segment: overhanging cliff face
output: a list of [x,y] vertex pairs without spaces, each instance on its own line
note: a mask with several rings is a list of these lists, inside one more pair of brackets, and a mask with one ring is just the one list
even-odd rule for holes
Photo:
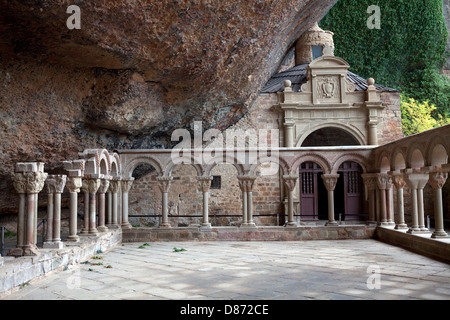
[[[0,0],[0,86],[0,158],[3,164],[0,174],[7,177],[17,161],[44,161],[48,171],[57,171],[60,161],[77,157],[77,153],[86,148],[150,148],[171,147],[170,134],[176,128],[190,128],[194,120],[203,120],[204,129],[212,127],[224,129],[238,121],[251,105],[259,90],[278,67],[288,49],[302,33],[323,17],[337,0],[219,1],[182,0],[164,1],[137,0],[73,1],[81,10],[81,29],[69,30],[66,25],[68,1],[31,0],[19,1]],[[0,186],[0,191],[11,187],[9,178],[4,178]],[[7,207],[8,195],[0,203],[0,210]]]

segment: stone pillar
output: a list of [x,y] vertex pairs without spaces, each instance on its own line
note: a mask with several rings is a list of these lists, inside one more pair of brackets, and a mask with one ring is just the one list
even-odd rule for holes
[[285,134],[285,146],[289,148],[295,147],[294,146],[294,124],[293,120],[286,120],[284,124]]
[[[413,169],[406,169],[401,171],[404,173],[404,178],[406,183],[411,191],[412,205],[412,226],[408,229],[407,233],[424,233],[428,231],[421,230],[420,226],[420,222],[423,221],[423,195],[421,198],[419,195],[419,189],[423,190],[424,187],[428,181],[429,177],[429,174],[420,173],[420,171]],[[422,215],[422,220],[420,216],[420,215]],[[421,201],[421,204],[418,202]]]
[[417,193],[418,209],[419,227],[421,231],[425,233],[429,232],[428,228],[425,226],[424,211],[424,205],[423,190],[428,181],[428,177],[427,175],[426,179],[421,180],[418,186]]
[[14,256],[34,256],[39,254],[39,251],[36,245],[37,233],[37,210],[38,194],[42,189],[48,174],[43,172],[44,168],[44,163],[38,162],[32,162],[28,163],[16,163],[15,172],[12,178],[14,187],[20,194],[19,212],[17,232],[17,247],[13,249],[7,254]]
[[247,225],[247,201],[248,203],[247,194],[247,185],[245,181],[239,177],[238,176],[238,181],[239,185],[242,195],[242,211],[243,221],[243,225]]
[[211,223],[209,223],[209,215],[208,204],[209,192],[211,184],[212,176],[199,176],[197,177],[198,187],[201,192],[202,190],[203,196],[203,220],[201,224],[201,228],[211,229]]
[[285,184],[288,191],[288,220],[285,225],[287,227],[297,227],[298,225],[299,224],[295,221],[294,214],[294,192],[298,178],[298,176],[296,175],[284,175],[283,178]]
[[403,192],[404,188],[406,185],[406,183],[402,174],[400,173],[394,173],[393,171],[392,176],[392,180],[395,187],[397,191],[397,209],[398,221],[396,225],[395,224],[395,229],[408,229],[408,228],[405,222],[404,213],[404,199]]
[[47,219],[48,223],[47,238],[44,244],[44,248],[60,249],[63,248],[63,243],[61,240],[61,194],[63,193],[66,182],[67,176],[65,175],[49,175],[46,181],[47,188],[48,194],[48,215]]
[[82,177],[71,177],[70,174],[67,180],[66,187],[70,194],[70,205],[69,228],[69,234],[67,238],[67,242],[79,242],[79,237],[77,234],[77,229],[78,231],[77,225],[78,203],[78,194],[82,185]]
[[339,174],[322,174],[322,178],[326,187],[328,195],[328,222],[324,225],[327,226],[336,226],[339,224],[335,221],[334,206],[334,191],[337,181],[339,177]]
[[367,122],[368,130],[368,145],[378,145],[378,127],[379,119],[381,111],[384,107],[383,106],[376,88],[374,85],[376,81],[372,78],[367,79],[368,88],[366,92],[366,100],[364,104],[368,111],[368,124]]
[[105,194],[109,187],[110,182],[109,178],[104,178],[106,179],[100,179],[100,185],[97,193],[98,195],[98,225],[98,229],[100,232],[104,232],[108,231],[108,229],[105,224],[105,217],[106,213],[105,206]]
[[[256,180],[256,176],[240,176],[242,177],[238,177],[240,185],[241,183],[244,186],[240,189],[244,189],[246,194],[246,222],[244,217],[244,223],[240,227],[251,228],[256,228],[256,225],[253,220],[253,192],[252,192],[255,180]],[[245,209],[244,212],[245,214]]]
[[110,227],[117,228],[119,227],[118,216],[119,209],[118,206],[119,205],[118,200],[118,193],[120,189],[121,182],[119,178],[110,181],[108,192],[111,197],[111,218],[109,221],[110,225],[107,225]]
[[23,256],[23,247],[25,243],[25,229],[26,225],[25,221],[26,215],[26,203],[27,181],[25,175],[22,173],[14,173],[12,177],[14,187],[17,193],[19,193],[19,209],[17,225],[17,241],[16,248],[11,250],[8,255],[17,256]]
[[98,236],[98,231],[96,227],[96,193],[100,186],[100,178],[82,178],[82,187],[81,189],[84,193],[84,203],[85,209],[84,222],[84,226],[80,234],[81,235]]
[[434,206],[435,226],[435,230],[431,236],[433,238],[439,238],[448,237],[448,234],[444,231],[443,212],[442,189],[448,177],[448,173],[441,170],[436,170],[429,173],[429,182],[433,189],[434,197]]
[[122,219],[121,228],[124,229],[129,229],[132,227],[128,220],[128,194],[130,189],[131,189],[134,179],[135,178],[128,178],[130,179],[125,179],[121,181],[122,197]]
[[159,186],[162,193],[162,220],[160,226],[162,228],[170,228],[171,226],[168,219],[168,194],[173,177],[169,176],[159,176],[158,175],[157,180],[159,182]]
[[372,174],[368,173],[370,174],[362,174],[363,181],[366,187],[368,192],[369,208],[369,217],[367,223],[368,224],[376,223],[376,193],[377,183],[376,174]]
[[392,178],[388,174],[384,173],[377,173],[377,185],[380,191],[380,218],[379,225],[385,226],[389,226],[391,224],[388,220],[388,213],[390,213],[390,203],[388,202],[390,198],[387,194],[389,193],[389,189],[392,188]]

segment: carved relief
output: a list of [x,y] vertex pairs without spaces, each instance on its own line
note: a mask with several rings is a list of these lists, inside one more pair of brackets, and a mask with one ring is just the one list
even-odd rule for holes
[[340,95],[340,88],[338,79],[335,77],[321,77],[317,79],[317,95],[318,99],[322,101],[326,101],[328,99],[332,100],[339,99]]

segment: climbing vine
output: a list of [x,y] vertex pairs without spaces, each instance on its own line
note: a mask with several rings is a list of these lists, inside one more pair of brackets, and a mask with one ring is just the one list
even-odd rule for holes
[[[367,78],[374,77],[381,84],[402,90],[404,97],[409,97],[421,102],[427,101],[437,107],[433,112],[433,117],[438,118],[438,114],[445,116],[450,116],[450,82],[449,78],[438,73],[445,61],[444,54],[448,32],[444,21],[442,0],[339,0],[322,21],[320,25],[323,29],[333,31],[336,49],[334,54],[350,62],[352,71]],[[367,21],[370,16],[367,10],[370,5],[377,5],[380,9],[380,16],[381,28],[368,29]]]

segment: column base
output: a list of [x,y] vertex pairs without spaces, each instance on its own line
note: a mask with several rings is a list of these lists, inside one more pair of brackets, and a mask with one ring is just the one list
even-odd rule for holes
[[296,222],[289,222],[285,223],[284,227],[297,227],[300,225]]
[[243,223],[240,227],[240,229],[245,230],[253,230],[251,231],[257,230],[257,228],[256,224],[252,222],[253,223]]
[[43,248],[46,249],[61,249],[65,246],[64,245],[62,241],[48,241],[43,243]]
[[99,232],[105,232],[109,231],[108,227],[104,226],[100,226],[97,228]]
[[339,225],[337,221],[333,220],[334,221],[329,221],[325,223],[325,226],[339,226]]
[[399,230],[404,229],[408,229],[408,226],[405,224],[397,224],[394,229]]
[[121,228],[124,229],[131,229],[132,227],[132,225],[128,222],[121,224]]
[[80,232],[80,236],[88,236],[89,234],[89,230],[86,229],[82,229]]
[[78,242],[80,241],[80,237],[77,235],[73,235],[71,236],[69,235],[66,240],[66,241],[71,242]]
[[405,233],[412,234],[426,234],[431,232],[428,231],[424,231],[419,228],[420,227],[415,227],[413,228],[409,228],[407,232]]
[[159,228],[171,228],[171,227],[170,223],[163,223],[159,225]]
[[202,223],[199,228],[200,231],[211,231],[212,227],[211,223]]
[[30,245],[25,245],[23,248],[23,256],[36,256],[40,255],[40,252],[36,245],[32,244]]
[[431,238],[447,238],[450,236],[444,231],[435,231],[431,236]]
[[98,230],[96,229],[98,228],[92,228],[94,229],[90,229],[88,233],[88,236],[98,236],[99,234]]

